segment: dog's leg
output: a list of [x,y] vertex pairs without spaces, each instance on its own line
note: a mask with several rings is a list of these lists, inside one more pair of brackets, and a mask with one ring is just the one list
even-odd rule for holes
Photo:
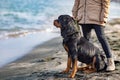
[[96,57],[95,56],[93,57],[92,68],[95,69]]
[[97,69],[90,68],[83,71],[83,72],[87,74],[89,74],[97,71],[95,70]]
[[73,64],[72,69],[73,67],[72,72],[69,76],[69,78],[74,78],[77,71],[77,57],[73,62],[72,66]]
[[67,67],[64,71],[61,72],[64,73],[68,73],[71,67],[71,62],[72,64],[71,58],[68,52],[69,52],[69,51],[68,47],[64,44],[64,47],[68,54]]
[[69,78],[74,78],[77,71],[77,66],[78,62],[77,64],[78,59],[77,52],[78,51],[77,46],[77,39],[73,39],[75,40],[71,41],[68,45],[69,50],[72,63],[72,71],[70,75],[69,74]]
[[96,72],[95,64],[96,60],[96,57],[94,55],[93,60],[91,65],[91,69],[90,67],[89,69],[84,71],[84,73],[88,73],[87,74],[91,73]]
[[89,69],[89,65],[88,65],[84,67],[78,67],[78,70],[82,71],[87,70]]

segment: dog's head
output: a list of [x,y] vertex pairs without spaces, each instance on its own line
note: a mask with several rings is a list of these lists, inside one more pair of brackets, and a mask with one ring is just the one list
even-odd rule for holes
[[79,29],[76,24],[75,21],[71,16],[67,15],[61,15],[57,18],[59,19],[54,20],[54,23],[53,23],[56,27],[61,29],[61,34],[63,37],[71,35],[79,31]]
[[67,15],[61,15],[57,18],[59,19],[54,20],[54,25],[58,28],[63,28],[68,27],[70,22],[74,20],[73,19],[71,16]]

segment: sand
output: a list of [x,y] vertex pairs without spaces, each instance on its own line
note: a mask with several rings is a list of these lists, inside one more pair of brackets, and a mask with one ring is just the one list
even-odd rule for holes
[[[67,55],[64,49],[63,50],[62,42],[62,38],[60,37],[55,38],[44,43],[40,45],[39,44],[35,47],[25,56],[7,65],[2,68],[0,68],[0,80],[120,80],[120,62],[119,64],[120,58],[120,24],[115,23],[117,24],[113,24],[115,25],[108,24],[106,28],[106,32],[105,32],[110,44],[111,48],[112,51],[114,55],[114,59],[118,61],[118,62],[116,65],[116,70],[112,72],[103,72],[87,74],[83,73],[80,71],[77,72],[75,78],[73,79],[68,78],[68,75],[71,73],[65,74],[61,74],[60,72],[64,70],[66,68],[67,56]],[[95,45],[98,44],[97,38],[96,40],[94,33],[93,35],[93,41]],[[98,46],[100,46],[99,44]],[[101,47],[100,48],[101,50]]]

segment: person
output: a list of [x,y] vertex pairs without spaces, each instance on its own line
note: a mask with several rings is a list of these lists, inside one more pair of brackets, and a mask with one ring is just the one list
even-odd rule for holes
[[107,66],[106,71],[111,71],[115,70],[115,66],[113,56],[112,52],[111,54],[110,46],[105,36],[104,29],[105,29],[105,25],[107,21],[109,10],[110,4],[110,0],[75,0],[72,11],[72,15],[74,19],[78,20],[78,22],[81,26],[83,34],[84,37],[88,40],[90,40],[91,34],[91,30],[94,29],[98,39],[101,44],[102,47],[104,52],[105,52],[105,54],[107,58]]

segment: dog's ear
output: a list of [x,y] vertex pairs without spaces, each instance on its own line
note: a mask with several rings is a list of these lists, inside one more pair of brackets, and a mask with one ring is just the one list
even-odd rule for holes
[[61,28],[61,25],[57,19],[55,21],[54,19],[53,25],[57,27],[57,28]]

